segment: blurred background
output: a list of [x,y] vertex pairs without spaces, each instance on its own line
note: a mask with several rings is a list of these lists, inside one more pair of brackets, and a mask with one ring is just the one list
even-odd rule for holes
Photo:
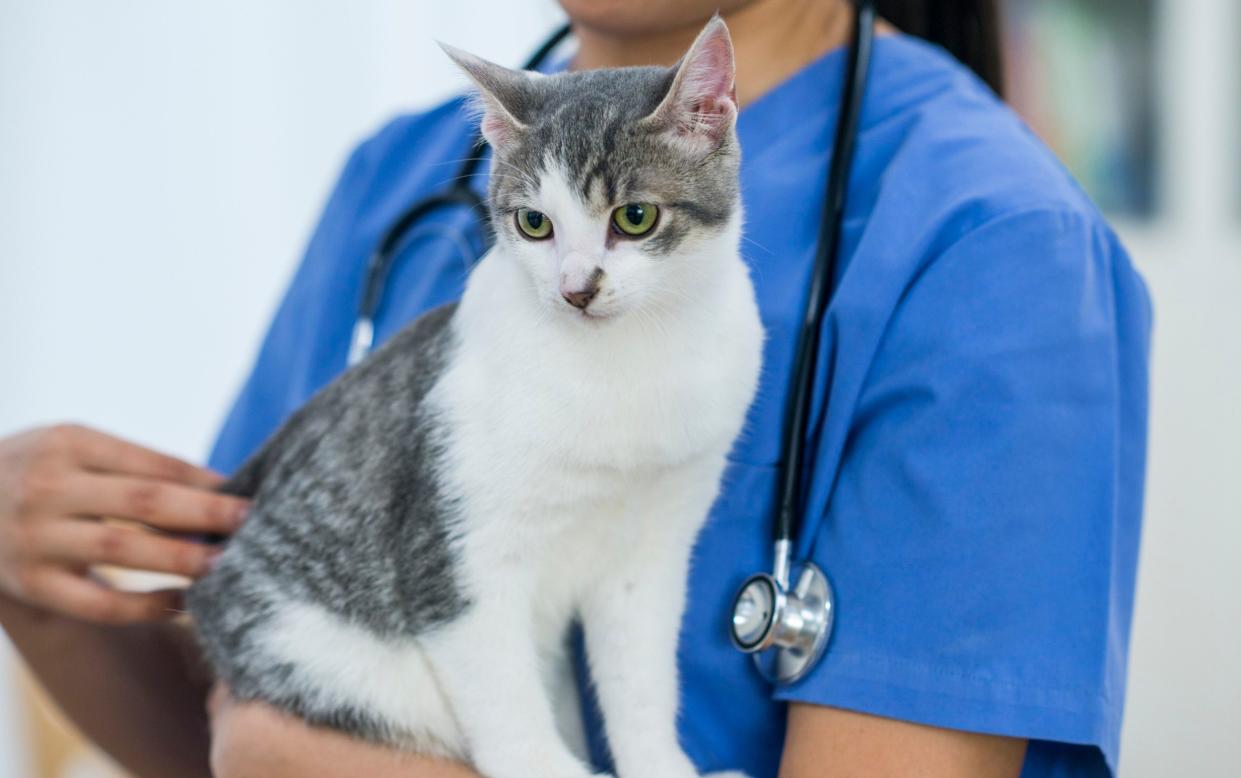
[[[57,419],[80,421],[200,461],[240,383],[339,166],[352,145],[394,113],[411,110],[464,88],[432,38],[515,64],[562,18],[553,0],[418,2],[395,0],[217,0],[207,3],[161,0],[0,0],[0,435]],[[1121,766],[1122,776],[1235,776],[1241,763],[1241,301],[1241,5],[1236,0],[1006,0],[1010,101],[1062,158],[1118,226],[1154,293],[1156,320],[1148,499]],[[103,760],[88,752],[23,683],[14,658],[0,636],[0,778],[96,778],[115,775]]]

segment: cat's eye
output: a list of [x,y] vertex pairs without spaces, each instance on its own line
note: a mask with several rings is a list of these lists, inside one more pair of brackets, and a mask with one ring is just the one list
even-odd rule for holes
[[659,212],[656,205],[648,203],[629,203],[614,210],[612,217],[613,224],[621,234],[630,237],[640,237],[650,232],[656,224]]
[[542,240],[550,237],[552,233],[552,222],[544,213],[531,209],[523,208],[516,211],[516,222],[519,229],[526,237],[535,240]]

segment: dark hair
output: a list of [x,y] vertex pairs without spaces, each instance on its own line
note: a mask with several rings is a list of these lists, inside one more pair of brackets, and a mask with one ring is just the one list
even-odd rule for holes
[[1001,20],[998,0],[877,0],[878,13],[904,32],[926,39],[943,47],[972,70],[998,94],[1003,95],[1003,61],[1001,47]]

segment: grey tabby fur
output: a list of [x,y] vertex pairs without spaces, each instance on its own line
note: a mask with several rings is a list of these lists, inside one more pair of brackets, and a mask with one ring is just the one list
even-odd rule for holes
[[452,546],[453,504],[439,489],[434,467],[442,431],[436,419],[419,412],[420,404],[451,357],[453,342],[450,325],[455,304],[431,310],[399,333],[356,368],[345,373],[292,416],[222,490],[253,499],[253,510],[212,572],[189,588],[188,601],[207,660],[237,698],[266,700],[313,723],[334,727],[368,739],[391,742],[400,738],[361,711],[317,708],[288,682],[290,667],[268,662],[267,655],[249,640],[253,628],[271,618],[276,603],[291,596],[314,602],[380,636],[415,635],[453,618],[468,606],[458,586]]
[[729,133],[706,159],[681,153],[640,121],[655,110],[671,85],[676,69],[657,67],[633,67],[616,69],[563,73],[532,80],[492,81],[487,85],[513,116],[528,127],[505,153],[498,172],[490,178],[490,202],[493,224],[513,233],[512,213],[526,203],[533,187],[550,162],[566,170],[583,199],[605,209],[615,203],[639,201],[651,193],[659,193],[671,221],[642,246],[646,252],[662,256],[673,253],[696,229],[719,227],[733,214],[739,194],[738,170],[739,152],[734,134]]

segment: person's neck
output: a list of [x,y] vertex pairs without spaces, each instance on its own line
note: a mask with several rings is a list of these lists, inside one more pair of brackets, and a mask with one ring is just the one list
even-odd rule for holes
[[[743,108],[828,51],[846,44],[851,34],[852,8],[845,0],[755,0],[724,16],[732,36],[736,53],[738,102]],[[671,65],[687,50],[705,23],[705,19],[691,25],[655,33],[623,34],[575,23],[574,30],[580,46],[571,67],[575,70],[640,65]]]

